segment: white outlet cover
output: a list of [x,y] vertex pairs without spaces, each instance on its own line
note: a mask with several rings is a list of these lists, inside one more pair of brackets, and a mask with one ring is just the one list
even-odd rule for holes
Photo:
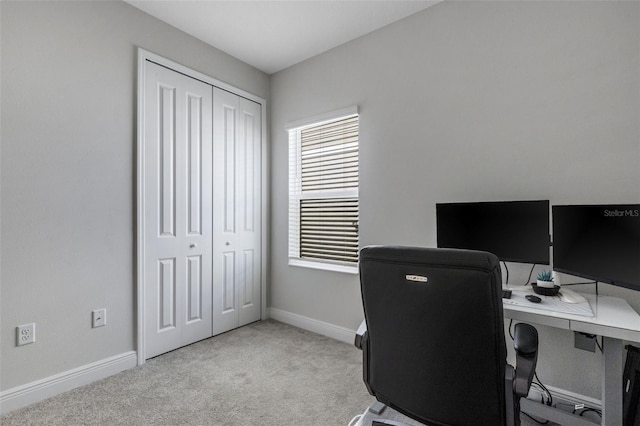
[[35,323],[31,323],[29,324],[21,325],[16,328],[16,345],[20,346],[36,342],[35,341]]

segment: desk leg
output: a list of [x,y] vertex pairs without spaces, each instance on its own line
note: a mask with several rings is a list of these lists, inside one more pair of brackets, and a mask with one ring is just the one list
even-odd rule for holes
[[622,385],[623,365],[623,345],[621,340],[605,337],[603,337],[602,378],[602,426],[611,426],[622,425],[622,413],[623,389]]

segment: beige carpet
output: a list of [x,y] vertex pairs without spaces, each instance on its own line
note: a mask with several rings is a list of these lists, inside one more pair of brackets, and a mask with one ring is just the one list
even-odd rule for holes
[[362,382],[361,352],[353,346],[273,321],[255,323],[149,360],[145,365],[10,413],[0,418],[1,425],[282,425],[346,425],[356,414],[363,412],[372,400]]

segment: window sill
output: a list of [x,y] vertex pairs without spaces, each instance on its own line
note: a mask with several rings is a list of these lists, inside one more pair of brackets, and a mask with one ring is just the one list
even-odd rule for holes
[[358,274],[358,265],[354,266],[328,263],[316,261],[306,260],[295,258],[289,258],[289,266],[293,266],[300,267],[325,270],[350,274]]

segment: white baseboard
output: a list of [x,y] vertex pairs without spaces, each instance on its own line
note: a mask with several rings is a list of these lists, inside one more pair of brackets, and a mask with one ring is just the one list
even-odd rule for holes
[[113,375],[137,365],[137,356],[135,351],[130,351],[67,371],[56,375],[0,392],[0,414],[4,414],[14,410],[76,388]]
[[269,308],[270,318],[275,320],[319,334],[347,343],[352,344],[354,343],[355,335],[356,331],[307,317],[274,308]]

